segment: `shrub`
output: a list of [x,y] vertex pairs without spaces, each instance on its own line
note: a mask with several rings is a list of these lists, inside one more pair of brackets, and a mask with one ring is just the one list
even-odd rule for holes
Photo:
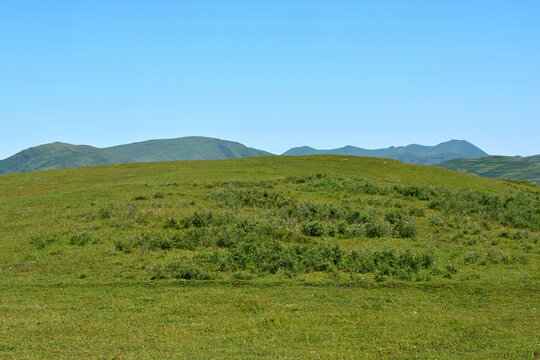
[[52,236],[36,235],[38,236],[32,236],[30,240],[31,244],[37,247],[37,249],[42,249],[50,245],[56,241],[56,238]]
[[402,220],[405,215],[400,211],[396,210],[391,210],[385,214],[385,220],[386,220],[391,224],[395,224],[400,221]]
[[107,209],[105,208],[101,208],[98,212],[99,217],[102,219],[110,219],[111,217],[111,212]]
[[396,185],[392,188],[395,192],[405,197],[412,197],[416,198],[420,200],[429,200],[434,195],[434,191],[430,188],[426,186],[422,187],[418,186],[412,186]]
[[84,233],[76,234],[72,235],[69,241],[70,245],[74,245],[83,246],[87,245],[89,243],[94,243],[97,241],[91,235],[85,232]]
[[160,199],[164,198],[165,195],[161,192],[156,192],[153,197],[156,199]]
[[465,257],[464,259],[464,263],[467,264],[474,264],[478,262],[480,258],[479,254],[475,252],[467,252]]
[[459,271],[457,269],[453,264],[447,264],[445,267],[445,272],[443,273],[443,277],[448,278],[450,278]]
[[171,277],[175,279],[196,280],[212,280],[216,278],[216,275],[200,268],[190,264],[186,264],[182,262],[173,262],[168,264],[166,268],[166,273],[168,273]]
[[197,247],[202,246],[208,247],[214,244],[214,240],[209,229],[199,228],[194,229],[190,229],[186,231],[178,233],[173,236],[171,240],[173,246],[178,249],[195,250]]
[[172,218],[168,218],[170,219],[167,219],[164,225],[164,228],[169,228],[176,229],[180,226],[179,225],[176,219]]
[[180,220],[180,226],[184,228],[194,227],[198,228],[202,228],[206,227],[223,225],[225,224],[232,223],[232,219],[230,215],[224,214],[216,214],[212,211],[200,210],[196,210],[193,215],[184,218]]
[[133,199],[133,200],[138,201],[144,200],[148,200],[148,197],[143,195],[137,195],[139,196],[135,196]]
[[410,238],[415,236],[417,231],[416,222],[411,218],[407,216],[399,219],[398,221],[394,223],[393,231],[396,236],[403,238]]
[[115,246],[116,250],[121,251],[125,253],[129,253],[133,251],[133,249],[138,248],[143,251],[168,250],[172,248],[172,243],[169,239],[162,237],[158,235],[146,234],[142,234],[134,237],[128,240],[119,240],[115,242]]
[[412,207],[411,209],[410,207],[409,214],[411,216],[422,217],[425,215],[425,211],[424,208]]
[[308,236],[318,237],[323,236],[324,236],[326,232],[325,228],[323,224],[317,221],[315,221],[310,223],[302,225],[302,233]]
[[373,222],[366,224],[365,229],[365,235],[370,238],[375,238],[382,237],[388,234],[389,230],[387,223]]

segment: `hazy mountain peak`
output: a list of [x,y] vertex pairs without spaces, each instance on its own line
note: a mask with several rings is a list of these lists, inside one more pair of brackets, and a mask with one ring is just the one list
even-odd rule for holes
[[464,140],[451,140],[434,146],[428,146],[416,144],[412,144],[398,147],[392,146],[387,148],[370,150],[348,145],[344,147],[335,149],[323,150],[316,149],[306,146],[291,149],[282,154],[284,155],[299,155],[330,154],[379,157],[395,159],[407,163],[426,164],[431,165],[458,158],[472,158],[486,156],[488,155],[477,147]]

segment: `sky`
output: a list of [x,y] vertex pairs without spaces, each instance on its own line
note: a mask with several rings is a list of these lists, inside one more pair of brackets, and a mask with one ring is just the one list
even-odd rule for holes
[[302,144],[324,149],[352,145],[370,149],[414,143],[432,145],[451,139],[466,139],[490,154],[527,156],[540,153],[540,1],[412,0],[405,1],[275,0],[270,1],[208,0],[126,0],[56,1],[1,0],[0,5],[0,160],[28,147],[56,141],[104,147],[144,140],[199,135],[231,140],[278,154]]

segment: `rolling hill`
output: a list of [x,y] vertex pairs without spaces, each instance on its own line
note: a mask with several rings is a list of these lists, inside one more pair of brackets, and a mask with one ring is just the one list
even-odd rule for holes
[[0,161],[0,174],[16,173],[76,167],[122,163],[129,162],[129,160],[121,156],[108,152],[105,150],[85,145],[75,145],[59,142],[55,142],[26,149],[6,159]]
[[452,140],[450,141],[441,143],[435,146],[427,146],[412,144],[407,146],[393,147],[371,150],[350,146],[351,145],[340,148],[327,150],[320,150],[305,146],[290,149],[281,155],[290,156],[325,154],[348,155],[357,156],[372,157],[389,158],[401,161],[406,163],[430,165],[441,163],[452,159],[461,158],[475,158],[487,156],[488,154],[472,144],[463,140]]
[[33,147],[22,151],[6,159],[0,161],[0,174],[15,173],[77,167],[135,162],[169,161],[176,160],[193,160],[226,159],[272,155],[268,152],[247,147],[239,143],[219,139],[203,137],[184,137],[173,139],[153,140],[105,148],[100,148],[84,145],[75,145],[58,142]]
[[525,157],[491,156],[474,159],[456,159],[445,162],[436,166],[451,170],[487,177],[496,178],[528,180],[540,185],[540,162],[539,164],[540,155]]
[[226,160],[135,163],[0,175],[0,359],[333,359],[389,359],[432,358],[533,359],[538,352],[539,317],[534,316],[540,305],[540,186],[524,182],[510,182],[468,175],[436,167],[412,165],[378,158],[328,155],[291,157],[271,156]]
[[171,161],[176,160],[206,160],[229,159],[273,155],[269,152],[247,147],[237,142],[205,137],[184,137],[173,139],[152,140],[105,148],[104,150],[122,157],[128,158],[135,162]]

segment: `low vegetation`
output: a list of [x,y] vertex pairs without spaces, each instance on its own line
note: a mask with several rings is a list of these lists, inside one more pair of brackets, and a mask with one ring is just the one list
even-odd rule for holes
[[[539,322],[533,314],[539,303],[540,188],[532,184],[478,178],[433,168],[386,162],[380,159],[322,156],[294,158],[275,157],[229,161],[139,164],[0,176],[0,219],[2,230],[0,245],[0,283],[6,294],[0,301],[0,358],[48,358],[55,352],[66,359],[88,347],[98,347],[105,353],[141,357],[234,357],[234,350],[243,357],[357,358],[361,356],[388,358],[459,358],[475,352],[477,358],[533,358],[539,354],[535,335]],[[54,337],[29,335],[22,332],[37,317],[33,332],[64,334],[65,339],[53,344]],[[121,342],[125,353],[116,353],[112,344],[100,342],[101,334],[108,334]],[[144,333],[159,333],[142,349]],[[371,338],[361,324],[365,322],[379,336]],[[80,319],[93,316],[97,329]],[[128,322],[123,324],[106,322],[109,316]],[[69,329],[83,330],[85,337],[78,338]],[[233,348],[215,345],[226,340]],[[253,348],[244,347],[243,340],[253,343]],[[54,323],[61,316],[67,324]],[[131,339],[123,336],[121,332],[132,333]],[[268,333],[267,343],[260,337]]]

